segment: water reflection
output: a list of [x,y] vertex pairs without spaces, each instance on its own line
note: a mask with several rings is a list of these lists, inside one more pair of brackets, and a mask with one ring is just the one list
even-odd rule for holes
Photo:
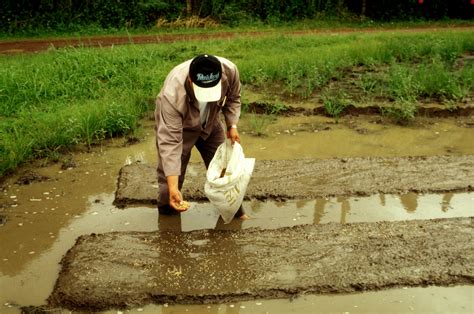
[[346,218],[350,211],[350,203],[348,199],[346,198],[337,197],[337,201],[341,203],[341,214],[340,223],[342,224],[346,223]]
[[474,193],[421,194],[413,193],[402,195],[377,195],[366,197],[344,197],[322,198],[310,201],[262,202],[257,211],[253,211],[254,206],[249,206],[251,219],[242,223],[242,228],[257,227],[267,229],[304,224],[318,224],[332,222],[345,223],[362,222],[395,221],[418,219],[428,219],[462,217],[474,216]]
[[447,193],[445,194],[444,195],[441,204],[441,209],[443,212],[447,212],[449,209],[453,209],[452,208],[450,204],[452,199],[454,195],[453,193]]
[[403,207],[406,211],[408,213],[412,213],[416,211],[418,204],[417,200],[418,196],[416,193],[411,192],[400,196],[400,201]]
[[324,198],[320,198],[315,201],[314,214],[313,224],[317,224],[321,223],[321,220],[325,213],[325,211],[324,210],[328,201],[328,200]]
[[385,194],[379,194],[380,203],[383,207],[384,206],[386,205],[386,201]]

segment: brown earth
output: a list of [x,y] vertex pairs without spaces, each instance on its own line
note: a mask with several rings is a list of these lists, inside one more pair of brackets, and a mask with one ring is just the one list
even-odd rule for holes
[[[246,195],[247,199],[275,199],[279,200],[290,199],[312,199],[320,197],[370,195],[379,193],[403,194],[408,192],[433,193],[452,191],[472,191],[474,179],[474,155],[461,156],[401,157],[386,158],[380,157],[333,159],[257,160],[252,178],[249,184]],[[115,204],[122,207],[128,204],[152,204],[156,203],[158,188],[155,167],[148,164],[136,163],[122,167],[119,176]],[[183,188],[183,194],[186,199],[193,201],[206,200],[204,193],[205,168],[201,164],[189,164],[186,181]]]
[[[269,31],[252,31],[250,32],[222,32],[208,33],[186,34],[174,34],[115,36],[87,36],[79,38],[54,38],[38,39],[6,40],[0,41],[0,54],[10,54],[27,53],[44,51],[52,47],[57,48],[61,48],[71,46],[81,46],[90,47],[107,46],[129,44],[165,43],[179,41],[197,40],[218,39],[227,39],[242,36],[264,36],[268,35],[281,34],[281,32]],[[360,28],[356,29],[352,28],[326,29],[291,31],[284,31],[285,34],[301,35],[308,34],[326,34],[341,33],[364,32],[392,32],[395,30],[399,32],[420,32],[444,30],[455,28],[457,29],[472,30],[474,27],[462,25],[458,26],[426,27],[419,27],[404,29],[392,29]]]
[[175,232],[118,232],[81,236],[62,260],[62,269],[53,291],[48,300],[51,306],[82,310],[100,310],[138,306],[154,303],[160,304],[219,303],[267,298],[293,297],[304,294],[346,293],[409,286],[474,284],[474,252],[472,243],[473,229],[472,218],[448,219],[369,223],[309,225],[263,231],[254,229],[235,231],[214,230],[185,233]]

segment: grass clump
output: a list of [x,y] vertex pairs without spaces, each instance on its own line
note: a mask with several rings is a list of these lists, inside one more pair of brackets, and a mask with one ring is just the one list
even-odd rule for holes
[[417,111],[417,107],[416,103],[404,100],[399,100],[401,101],[397,101],[390,105],[385,107],[381,107],[382,114],[387,116],[394,120],[395,122],[403,125],[407,124],[414,119]]
[[258,136],[265,136],[267,133],[267,128],[271,123],[274,119],[273,115],[262,114],[250,113],[249,125],[251,130],[251,134]]
[[336,123],[338,123],[340,115],[344,110],[344,109],[350,105],[350,99],[348,95],[344,92],[327,89],[322,94],[321,98],[323,102],[325,110],[326,110],[327,114],[331,116],[335,119]]

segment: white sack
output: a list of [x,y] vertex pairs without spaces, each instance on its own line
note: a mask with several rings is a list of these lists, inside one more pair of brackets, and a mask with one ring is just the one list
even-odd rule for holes
[[[254,168],[255,158],[245,158],[242,147],[239,143],[235,142],[232,146],[229,141],[226,141],[218,147],[216,152],[207,170],[207,180],[205,184],[205,193],[210,201],[219,211],[225,223],[229,223],[232,219],[241,205],[250,179]],[[220,178],[223,168],[227,169],[224,176]]]

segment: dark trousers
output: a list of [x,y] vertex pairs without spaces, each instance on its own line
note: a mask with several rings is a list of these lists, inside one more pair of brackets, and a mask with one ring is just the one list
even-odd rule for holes
[[[181,157],[181,173],[179,177],[179,189],[181,192],[185,177],[186,169],[190,159],[192,148],[195,146],[200,153],[207,169],[219,145],[225,141],[225,134],[221,123],[217,122],[214,127],[210,135],[205,140],[200,137],[200,131],[183,131],[183,149]],[[167,182],[162,165],[161,158],[159,157],[157,170],[158,174],[159,191],[158,200],[158,207],[161,214],[169,214],[175,211],[169,208],[169,191]]]

